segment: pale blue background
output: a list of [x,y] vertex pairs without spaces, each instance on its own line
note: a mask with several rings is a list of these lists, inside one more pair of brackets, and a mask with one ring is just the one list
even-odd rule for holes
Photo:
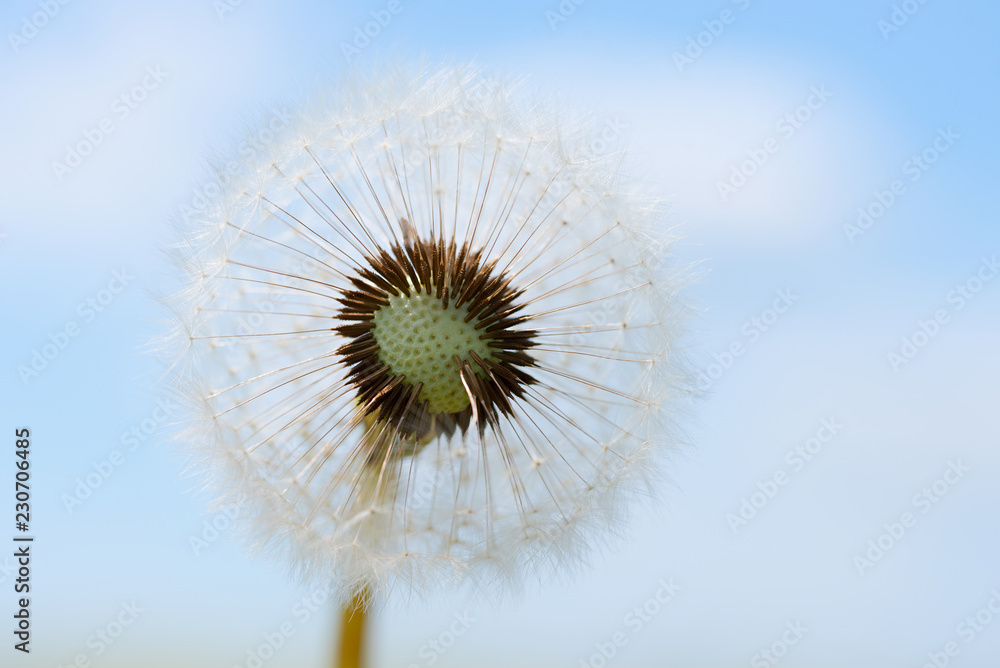
[[[404,0],[402,10],[356,61],[364,67],[386,57],[474,60],[486,68],[528,76],[530,85],[629,126],[616,149],[631,145],[634,171],[674,197],[672,223],[684,225],[677,261],[697,264],[703,278],[688,294],[705,311],[694,324],[695,364],[703,367],[734,341],[748,342],[741,325],[770,305],[778,289],[790,289],[800,299],[728,369],[683,421],[691,444],[670,457],[659,510],[638,509],[628,541],[574,579],[537,587],[495,610],[464,593],[444,595],[387,613],[377,622],[372,666],[426,665],[420,646],[446,630],[455,611],[469,610],[478,621],[434,664],[440,666],[579,666],[619,630],[629,637],[609,666],[746,666],[793,621],[809,629],[780,663],[818,668],[920,666],[952,639],[962,651],[949,665],[986,668],[1000,661],[1000,618],[966,644],[955,628],[1000,589],[998,451],[1000,279],[989,283],[959,312],[946,298],[1000,248],[997,126],[1000,7],[988,2],[931,0],[886,40],[876,25],[894,12],[892,2],[585,2],[553,30],[545,11],[558,11],[558,2],[465,3]],[[69,2],[15,54],[6,36],[39,9],[35,1],[7,0],[0,11],[0,87],[4,97],[0,139],[0,286],[3,308],[2,442],[11,445],[16,424],[34,432],[34,649],[29,660],[1,647],[2,665],[67,666],[81,652],[100,666],[234,666],[291,616],[292,605],[304,595],[273,563],[252,561],[227,533],[195,557],[188,540],[210,516],[161,426],[70,516],[60,499],[120,445],[120,435],[154,414],[156,365],[142,347],[161,327],[151,298],[169,271],[156,249],[173,238],[170,222],[204,177],[203,161],[268,104],[286,104],[346,70],[340,44],[388,3],[244,2],[220,19],[211,0]],[[957,458],[972,470],[877,563],[861,577],[851,560]],[[785,468],[784,454],[811,437],[828,415],[843,423],[843,430],[735,536],[725,520],[763,479]],[[775,132],[776,121],[805,101],[811,86],[825,86],[833,95],[727,203],[720,202],[715,183]],[[842,227],[903,172],[903,164],[949,126],[961,137],[865,234],[849,244]],[[169,75],[76,170],[58,182],[51,165],[112,111],[113,100],[140,82],[146,66],[160,66]],[[70,321],[82,322],[76,305],[99,292],[121,267],[136,279],[26,387],[16,369]],[[302,624],[266,666],[326,666],[333,620],[327,611]],[[886,356],[940,307],[952,317],[911,363],[894,372]],[[133,599],[144,611],[113,646],[97,657],[86,639]],[[726,8],[734,18],[694,62],[679,72],[672,56]],[[681,591],[637,634],[623,618],[655,593],[663,578],[672,578]],[[12,579],[0,569],[0,635],[9,639]],[[11,456],[0,457],[0,481],[13,476]],[[13,502],[2,492],[4,527]]]

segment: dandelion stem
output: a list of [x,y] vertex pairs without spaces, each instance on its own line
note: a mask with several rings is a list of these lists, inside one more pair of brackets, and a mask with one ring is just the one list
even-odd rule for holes
[[334,668],[365,668],[364,640],[367,618],[366,603],[366,591],[362,589],[354,593],[342,611],[342,631],[338,657],[338,661],[334,664]]

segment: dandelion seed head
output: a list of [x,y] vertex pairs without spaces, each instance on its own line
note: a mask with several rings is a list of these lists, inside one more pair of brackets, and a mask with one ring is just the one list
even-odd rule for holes
[[188,427],[180,437],[196,456],[206,483],[223,501],[240,501],[243,535],[258,551],[280,555],[306,578],[331,578],[343,597],[364,585],[378,596],[402,589],[415,593],[470,579],[490,589],[516,587],[528,574],[544,577],[579,564],[596,542],[620,532],[629,502],[655,472],[655,454],[674,443],[671,410],[686,387],[676,343],[686,312],[678,293],[684,277],[663,263],[672,238],[663,230],[663,203],[625,185],[618,157],[593,155],[590,134],[513,84],[460,67],[413,72],[399,67],[353,82],[308,103],[269,144],[250,157],[228,162],[217,190],[188,222],[174,256],[185,283],[168,306],[176,316],[171,384],[187,407]]

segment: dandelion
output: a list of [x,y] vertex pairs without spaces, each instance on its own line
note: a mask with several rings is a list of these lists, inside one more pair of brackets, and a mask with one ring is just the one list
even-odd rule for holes
[[662,206],[624,186],[616,157],[595,155],[585,130],[568,128],[551,109],[530,99],[519,86],[483,77],[468,68],[435,71],[389,71],[339,90],[335,100],[313,102],[255,155],[221,169],[221,189],[174,250],[187,284],[171,305],[178,318],[173,380],[193,416],[185,435],[222,503],[242,499],[248,539],[258,548],[279,553],[306,578],[330,580],[342,601],[353,597],[355,609],[396,589],[414,593],[471,579],[488,588],[514,588],[528,575],[544,577],[578,564],[597,541],[618,531],[632,493],[644,489],[655,469],[652,455],[670,441],[669,403],[683,393],[675,341],[683,310],[676,294],[681,282],[662,263],[671,239],[662,232]]

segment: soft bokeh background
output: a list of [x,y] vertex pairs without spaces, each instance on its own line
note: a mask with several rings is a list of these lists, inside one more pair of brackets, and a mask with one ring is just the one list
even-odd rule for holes
[[[535,587],[497,608],[458,591],[389,611],[376,622],[371,666],[771,666],[996,666],[1000,658],[1000,456],[998,452],[1000,280],[978,282],[977,272],[1000,251],[997,114],[1000,67],[1000,5],[980,0],[797,2],[793,0],[621,3],[596,0],[484,3],[400,0],[401,11],[349,63],[342,49],[388,2],[267,2],[263,0],[180,0],[169,2],[6,0],[0,10],[2,118],[0,125],[0,290],[3,307],[2,447],[12,449],[15,425],[33,431],[33,652],[29,658],[11,650],[13,558],[0,555],[2,666],[254,666],[251,654],[287,621],[294,632],[262,666],[327,666],[334,624],[331,610],[301,607],[310,592],[290,582],[275,564],[251,560],[184,475],[184,460],[167,443],[170,428],[156,408],[155,363],[141,346],[158,331],[160,313],[147,294],[163,285],[168,271],[157,249],[172,238],[171,223],[205,183],[204,160],[244,131],[244,122],[359,67],[392,57],[473,60],[487,69],[529,76],[529,84],[625,127],[609,149],[629,147],[635,171],[674,197],[673,222],[684,226],[676,260],[696,264],[704,276],[688,295],[705,310],[695,324],[695,359],[708,393],[683,422],[692,445],[670,456],[660,509],[639,508],[627,541],[575,578]],[[60,180],[53,166],[107,118],[114,131]],[[73,322],[79,330],[37,376],[23,380],[17,369]],[[747,182],[723,199],[717,185],[766,144],[773,151]],[[117,449],[123,456],[91,495],[69,512],[64,500]],[[857,561],[906,511],[917,521],[869,567]],[[904,365],[889,359],[940,309],[947,319]],[[906,187],[862,234],[847,228],[896,181]],[[824,419],[840,427],[800,471],[786,456],[820,433]],[[94,636],[134,603],[142,611],[110,646]],[[142,83],[149,67],[165,73],[125,115],[120,97]],[[118,271],[128,285],[92,315],[86,300],[101,298]],[[744,526],[731,528],[744,500],[763,506]],[[776,475],[786,482],[764,503],[752,494]],[[776,320],[769,311],[780,290],[795,299]],[[448,635],[456,613],[476,619],[457,638]],[[954,484],[934,483],[958,463],[969,469]],[[13,479],[12,453],[0,457],[0,481]],[[654,597],[671,579],[677,595],[661,606]],[[4,481],[1,508],[13,516],[10,484]],[[646,604],[655,613],[643,618],[629,612]],[[739,357],[725,358],[733,342],[744,345]],[[936,503],[914,499],[929,487]],[[798,127],[778,122],[799,112]]]

